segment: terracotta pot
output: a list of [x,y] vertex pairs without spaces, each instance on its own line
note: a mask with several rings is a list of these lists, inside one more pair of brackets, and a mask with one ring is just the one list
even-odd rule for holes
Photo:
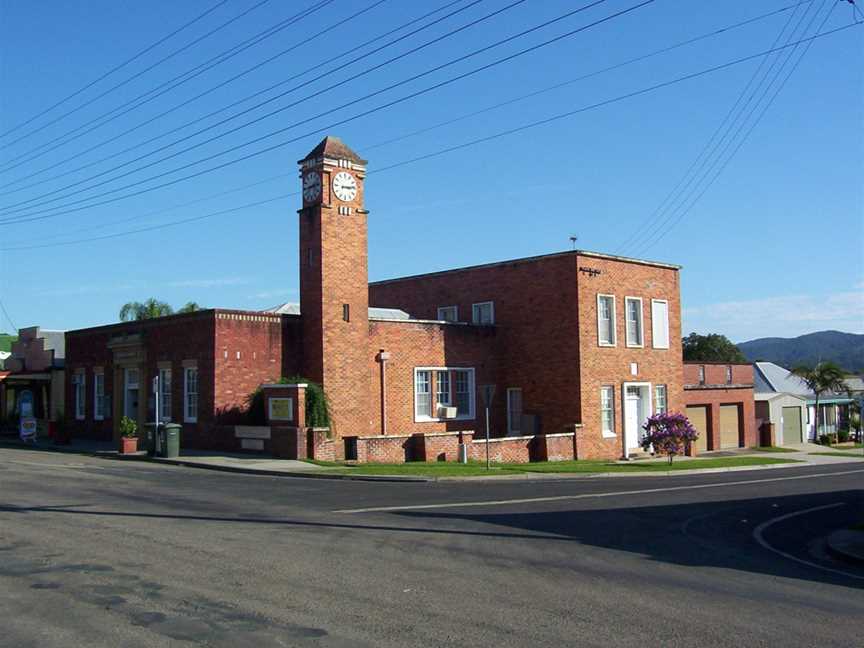
[[119,450],[120,454],[129,454],[137,452],[138,448],[138,437],[121,437]]

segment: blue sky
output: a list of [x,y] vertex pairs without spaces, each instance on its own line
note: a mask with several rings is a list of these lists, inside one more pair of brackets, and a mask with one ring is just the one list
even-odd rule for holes
[[[29,134],[261,2],[257,0],[228,0],[203,19],[69,101],[0,140],[0,220],[51,215],[25,223],[0,223],[0,297],[15,325],[66,329],[113,322],[122,303],[154,296],[178,306],[191,299],[208,306],[258,309],[297,299],[297,195],[180,225],[85,243],[65,243],[188,219],[298,191],[296,162],[323,137],[320,132],[212,173],[101,206],[71,211],[74,201],[161,173],[308,119],[280,135],[135,188],[139,190],[319,129],[329,130],[371,161],[367,188],[371,280],[559,251],[577,234],[579,248],[681,263],[684,331],[721,332],[738,341],[765,336],[791,336],[828,328],[864,333],[864,33],[859,25],[816,40],[747,139],[743,137],[806,46],[751,61],[477,145],[375,174],[377,169],[626,94],[754,54],[807,35],[849,25],[854,11],[846,1],[815,0],[710,38],[418,134],[410,134],[791,5],[797,0],[735,0],[719,3],[659,0],[412,100],[329,129],[331,124],[640,4],[638,0],[611,0],[365,101],[361,97],[582,6],[563,0],[527,0],[439,42],[211,143],[85,192],[62,196],[155,160],[309,95],[511,4],[513,0],[462,0],[413,26],[412,30],[460,8],[462,12],[350,65],[349,60],[407,32],[403,30],[260,96],[258,102],[331,70],[330,74],[246,115],[114,172],[110,169],[257,103],[250,100],[213,118],[205,115],[306,70],[452,1],[387,0],[320,36],[309,37],[374,4],[373,0],[335,0],[282,31],[134,110],[46,153],[46,144],[105,114],[316,3],[269,0],[202,41],[39,131]],[[0,2],[0,132],[13,129],[216,4],[216,0],[50,2]],[[101,144],[294,45],[295,50],[111,143]],[[753,78],[731,125],[708,158],[697,158]],[[76,168],[187,124],[175,134],[75,172]],[[684,177],[682,203],[663,203]],[[0,313],[0,331],[13,328]],[[347,103],[326,117],[316,115]]]

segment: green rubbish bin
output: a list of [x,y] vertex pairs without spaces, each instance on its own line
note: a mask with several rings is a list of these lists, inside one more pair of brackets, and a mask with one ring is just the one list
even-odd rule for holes
[[169,423],[162,426],[160,431],[161,435],[161,442],[159,445],[159,456],[169,458],[175,458],[179,457],[180,447],[180,435],[181,425],[173,423]]
[[145,423],[145,435],[143,440],[144,444],[143,450],[146,450],[148,456],[157,456],[157,449],[158,433],[156,423]]

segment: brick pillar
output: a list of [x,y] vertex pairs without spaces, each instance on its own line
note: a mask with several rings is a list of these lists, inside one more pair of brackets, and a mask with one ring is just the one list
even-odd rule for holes
[[261,386],[264,396],[265,418],[267,424],[271,429],[271,443],[273,454],[279,458],[300,459],[306,458],[307,453],[305,413],[305,391],[307,384],[265,384]]

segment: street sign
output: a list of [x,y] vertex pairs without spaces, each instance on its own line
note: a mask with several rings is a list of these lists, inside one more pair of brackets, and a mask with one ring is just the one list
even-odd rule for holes
[[489,384],[485,385],[481,385],[480,390],[481,394],[481,398],[485,407],[490,407],[495,395],[496,387],[494,384]]

